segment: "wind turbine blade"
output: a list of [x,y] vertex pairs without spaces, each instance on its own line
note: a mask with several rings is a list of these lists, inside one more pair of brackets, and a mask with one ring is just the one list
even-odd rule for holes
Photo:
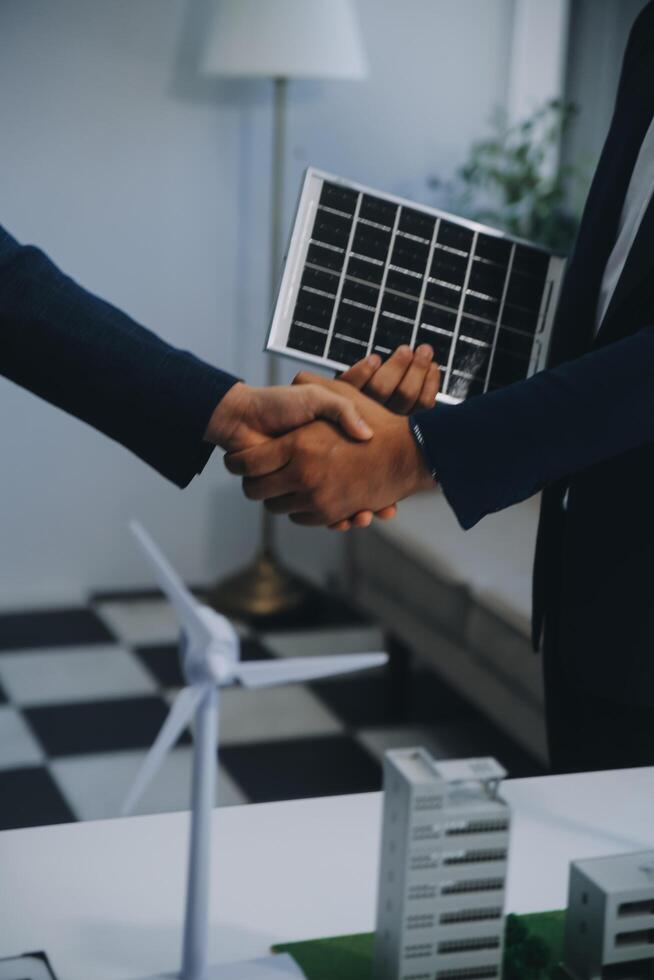
[[366,653],[279,659],[266,661],[240,662],[234,669],[234,675],[245,688],[255,688],[314,680],[319,678],[381,666],[387,663],[388,657],[386,653]]
[[198,613],[200,605],[184,584],[179,576],[147,532],[139,522],[132,520],[129,525],[132,532],[141,546],[152,567],[156,580],[172,605],[185,631],[195,639],[203,641],[209,638],[210,634]]
[[178,693],[159,733],[149,751],[121,809],[121,816],[129,815],[156,773],[168,752],[191,721],[205,690],[204,686],[184,688]]

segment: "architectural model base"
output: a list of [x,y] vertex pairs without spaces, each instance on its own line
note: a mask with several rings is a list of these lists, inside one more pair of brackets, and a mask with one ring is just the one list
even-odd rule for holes
[[[285,978],[299,980],[306,980],[305,975],[290,955],[286,954],[268,956],[260,959],[235,963],[220,964],[209,967],[203,980],[285,980]],[[145,980],[183,980],[180,973],[167,973],[141,979]]]

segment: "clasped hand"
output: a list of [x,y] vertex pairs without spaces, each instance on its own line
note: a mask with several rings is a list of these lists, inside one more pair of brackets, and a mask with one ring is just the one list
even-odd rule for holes
[[404,416],[415,409],[433,407],[439,383],[439,372],[430,347],[423,345],[413,354],[408,347],[400,347],[384,365],[376,355],[363,359],[334,381],[302,371],[290,387],[254,389],[236,384],[219,405],[205,437],[229,450],[224,460],[230,472],[243,477],[243,488],[247,498],[263,501],[271,513],[288,514],[293,522],[305,525],[326,525],[340,530],[370,524],[374,512],[384,520],[395,515],[397,501],[434,483]]

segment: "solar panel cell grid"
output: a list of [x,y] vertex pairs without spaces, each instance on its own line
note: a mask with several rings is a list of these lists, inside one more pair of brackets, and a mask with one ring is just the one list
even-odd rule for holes
[[351,218],[319,208],[317,215],[312,237],[319,242],[333,245],[343,249],[347,246],[352,222]]
[[377,260],[371,260],[368,258],[352,254],[348,260],[347,275],[373,283],[380,284],[382,280],[384,271],[384,262]]
[[512,243],[504,239],[479,233],[475,249],[475,253],[478,257],[497,264],[503,269],[507,268],[512,248]]
[[517,243],[515,250],[513,262],[514,271],[529,274],[544,280],[548,270],[549,260],[547,253],[536,249],[531,249]]
[[393,268],[389,268],[386,279],[386,288],[415,297],[419,297],[422,289],[422,277],[414,275],[408,272]]
[[342,297],[366,306],[374,311],[379,297],[379,289],[374,285],[369,284],[349,276],[346,276],[342,290]]
[[500,303],[498,299],[473,292],[468,289],[466,292],[463,308],[463,313],[482,318],[494,323],[497,319]]
[[353,364],[362,357],[366,355],[366,346],[363,347],[351,340],[339,335],[335,335],[332,339],[329,350],[329,355],[331,359],[341,362],[349,366]]
[[386,261],[388,254],[392,233],[385,229],[364,225],[359,222],[355,232],[352,249],[356,254],[376,259],[382,262]]
[[483,262],[475,258],[472,262],[469,281],[469,288],[499,301],[502,295],[507,271],[506,267]]
[[429,243],[433,235],[436,223],[436,219],[429,215],[419,211],[405,207],[402,207],[400,218],[398,225],[398,230],[420,238]]
[[459,284],[443,280],[435,281],[431,279],[427,283],[425,294],[425,301],[437,305],[441,305],[451,309],[458,310],[461,301],[462,289],[462,284]]
[[314,197],[309,223],[296,222],[299,273],[291,302],[280,294],[279,309],[285,299],[288,312],[283,335],[268,346],[340,366],[349,365],[374,350],[386,358],[398,344],[430,343],[442,368],[442,392],[456,400],[527,376],[538,352],[534,345],[535,334],[543,332],[546,304],[544,297],[552,287],[553,275],[560,279],[562,263],[543,250],[432,211],[374,194],[309,171],[306,181]]
[[453,223],[445,219],[441,219],[437,234],[437,241],[440,245],[454,249],[466,254],[470,251],[473,239],[473,232],[467,228]]
[[317,266],[327,270],[338,271],[342,269],[345,255],[344,250],[336,248],[328,248],[312,242],[309,248],[307,257],[308,261]]
[[373,351],[382,355],[388,355],[397,347],[409,343],[411,338],[412,330],[412,325],[391,318],[387,314],[383,314],[379,320],[373,343]]
[[383,199],[364,194],[363,193],[360,208],[359,217],[386,227],[390,230],[394,224],[398,208],[397,205],[391,203]]
[[457,318],[456,312],[442,307],[432,306],[424,302],[422,310],[422,323],[430,328],[453,334],[456,328]]
[[394,245],[390,260],[391,264],[401,269],[411,271],[423,276],[426,268],[429,251],[429,244],[424,242],[406,238],[399,233],[395,237]]
[[303,290],[298,298],[295,311],[295,319],[322,329],[328,330],[331,322],[334,305],[334,300]]
[[460,323],[460,332],[458,336],[476,340],[491,346],[495,333],[495,325],[489,322],[465,316],[462,316]]
[[321,356],[324,354],[327,335],[325,331],[316,331],[299,324],[296,319],[292,325],[289,332],[289,346],[295,349],[304,351],[317,356]]
[[339,210],[347,214],[353,215],[359,195],[354,190],[347,188],[342,185],[329,182],[324,182],[322,188],[319,204]]
[[434,279],[460,284],[464,281],[468,266],[468,254],[455,253],[440,246],[436,245],[433,256],[429,276]]
[[453,335],[449,334],[439,334],[423,327],[418,328],[417,345],[424,343],[431,345],[434,352],[434,356],[437,362],[441,365],[447,366]]
[[530,310],[513,305],[508,302],[509,298],[509,294],[507,292],[507,300],[504,306],[501,317],[501,323],[508,327],[530,333],[533,337],[538,325],[538,310]]

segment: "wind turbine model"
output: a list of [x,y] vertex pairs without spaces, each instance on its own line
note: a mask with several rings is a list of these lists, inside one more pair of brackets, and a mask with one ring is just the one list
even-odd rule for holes
[[252,962],[208,966],[211,826],[211,816],[215,795],[218,742],[218,708],[220,687],[236,685],[251,689],[305,681],[382,665],[387,662],[387,654],[378,653],[312,657],[241,663],[239,637],[229,621],[194,598],[141,525],[132,520],[130,526],[151,564],[158,583],[172,604],[182,630],[181,665],[187,685],[179,692],[163,725],[145,760],[124,804],[123,815],[129,814],[169,751],[194,718],[194,744],[190,844],[182,964],[179,974],[160,975],[150,980],[256,980],[280,980],[284,977],[304,977],[303,973],[289,956],[272,956]]

